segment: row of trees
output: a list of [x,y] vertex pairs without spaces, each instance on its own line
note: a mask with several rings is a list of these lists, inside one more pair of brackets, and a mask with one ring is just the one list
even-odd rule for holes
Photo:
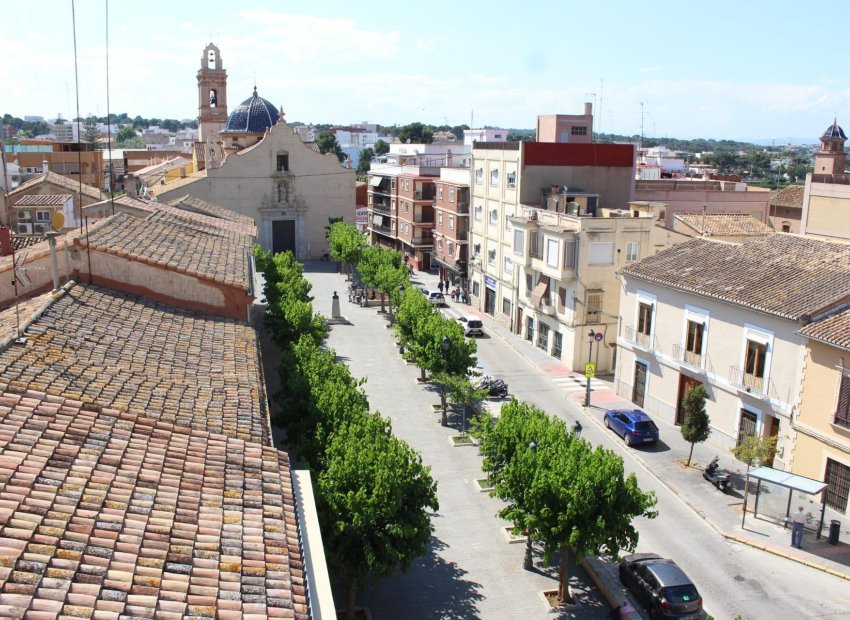
[[285,430],[287,442],[293,454],[311,468],[327,560],[332,571],[347,583],[346,619],[354,619],[357,592],[370,580],[377,581],[398,569],[406,570],[412,561],[426,551],[431,536],[430,511],[437,511],[436,485],[418,453],[393,435],[390,422],[377,412],[372,413],[360,380],[354,379],[346,365],[338,361],[335,352],[322,346],[328,332],[323,319],[312,311],[311,286],[303,276],[302,265],[288,252],[271,255],[256,247],[255,255],[257,266],[265,278],[264,294],[268,304],[266,323],[280,352],[280,391],[273,396],[280,410],[273,420]]

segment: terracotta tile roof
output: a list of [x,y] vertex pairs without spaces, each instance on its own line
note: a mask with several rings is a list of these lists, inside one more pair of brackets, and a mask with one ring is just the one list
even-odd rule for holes
[[769,203],[772,206],[798,208],[802,209],[805,189],[803,185],[790,185],[780,190],[776,191],[772,193]]
[[179,178],[164,184],[159,184],[151,187],[151,190],[154,195],[160,195],[191,184],[203,179],[207,178],[207,170],[205,169],[190,174],[183,178]]
[[850,295],[850,245],[828,242],[787,234],[775,234],[753,238],[742,244],[731,244],[699,238],[674,246],[620,270],[620,274],[709,297],[798,321],[805,315],[810,315]]
[[[218,317],[213,317],[94,286],[74,285],[72,281],[25,330],[26,345],[10,344],[0,351],[0,381],[20,390],[32,389],[198,429],[267,444],[270,435],[265,392],[259,365],[256,333],[249,325]],[[15,320],[13,307],[0,313],[4,326]]]
[[673,218],[691,228],[699,234],[707,236],[755,236],[771,234],[775,232],[771,227],[759,221],[747,214],[714,214],[688,213],[675,213]]
[[[47,240],[42,234],[34,235],[23,235],[13,234],[12,241],[15,252],[19,252],[23,250],[37,245],[43,242],[46,250],[48,247]],[[9,258],[11,262],[11,255]]]
[[803,335],[850,351],[850,308],[849,308],[827,317],[811,323],[799,331]]
[[195,212],[235,222],[254,225],[254,219],[250,217],[201,199],[187,195],[172,201],[166,204],[174,207]]
[[144,219],[140,219],[125,213],[120,213],[99,222],[87,238],[81,238],[78,243],[84,247],[87,242],[92,248],[161,265],[166,269],[189,274],[249,290],[250,286],[250,256],[253,240],[251,236],[221,229],[213,223],[193,221],[184,216],[170,211],[158,210]]
[[84,183],[81,186],[79,182],[71,178],[56,173],[52,171],[48,172],[26,182],[9,192],[9,197],[23,193],[27,190],[37,186],[43,183],[51,184],[65,189],[75,195],[79,193],[82,186],[82,194],[98,200],[102,199],[102,194],[100,190]]
[[18,207],[31,206],[63,206],[68,200],[74,197],[69,194],[45,194],[43,195],[35,194],[21,196],[12,206]]
[[0,384],[0,616],[15,618],[291,618],[306,620],[310,615],[307,603],[304,567],[287,455],[270,447],[215,434],[195,431],[112,409],[89,406],[74,400],[32,391],[18,392]]

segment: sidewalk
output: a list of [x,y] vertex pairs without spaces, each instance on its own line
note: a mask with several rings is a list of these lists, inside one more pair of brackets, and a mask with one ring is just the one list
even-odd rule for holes
[[[736,489],[724,495],[702,478],[702,468],[719,452],[716,448],[700,444],[695,445],[690,467],[686,467],[690,446],[682,437],[679,427],[656,420],[661,432],[661,440],[657,446],[633,450],[632,454],[652,476],[669,489],[724,538],[753,547],[845,579],[850,579],[850,520],[838,516],[842,524],[839,544],[831,545],[827,542],[831,517],[828,509],[820,541],[813,532],[806,531],[802,550],[790,546],[791,531],[763,517],[752,514],[755,497],[751,490],[748,500],[748,513],[742,529],[743,488],[747,468],[730,454],[721,454],[720,467],[733,474]],[[484,320],[487,333],[500,339],[540,370],[556,380],[567,379],[583,386],[584,376],[570,371],[547,354],[494,321],[492,317],[470,306],[448,300],[450,312],[474,315]],[[575,407],[583,411],[589,421],[604,429],[603,416],[607,409],[636,408],[633,403],[617,395],[611,380],[596,378],[591,382],[591,407],[583,408],[585,390],[573,390],[568,396]],[[796,497],[792,501],[793,507],[802,504],[819,517],[821,504],[809,504],[810,498],[801,499]],[[437,277],[426,274],[420,278],[429,286],[436,285]]]

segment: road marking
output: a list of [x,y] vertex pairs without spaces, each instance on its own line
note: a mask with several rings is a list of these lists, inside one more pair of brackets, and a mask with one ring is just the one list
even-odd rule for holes
[[[567,393],[580,392],[586,391],[586,379],[579,375],[568,375],[564,376],[550,377],[558,386],[564,389]],[[591,378],[591,392],[606,390],[610,389],[609,385],[602,381]]]

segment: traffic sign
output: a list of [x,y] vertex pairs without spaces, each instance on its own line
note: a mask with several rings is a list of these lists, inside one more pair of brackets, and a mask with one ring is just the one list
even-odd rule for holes
[[595,364],[591,363],[586,363],[585,366],[585,374],[586,378],[594,378],[595,376]]
[[601,332],[596,332],[594,337],[597,342],[598,342],[602,341],[603,337],[603,333]]

